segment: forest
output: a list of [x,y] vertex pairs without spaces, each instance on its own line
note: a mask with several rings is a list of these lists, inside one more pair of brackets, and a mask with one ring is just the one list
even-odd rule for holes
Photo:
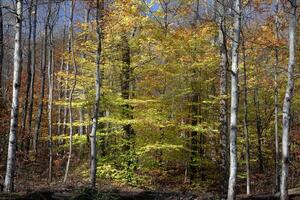
[[300,2],[296,0],[0,0],[0,199],[64,200],[126,200],[133,199],[142,200],[253,199],[300,199],[300,83],[298,79],[300,71],[297,61],[300,56],[298,19]]

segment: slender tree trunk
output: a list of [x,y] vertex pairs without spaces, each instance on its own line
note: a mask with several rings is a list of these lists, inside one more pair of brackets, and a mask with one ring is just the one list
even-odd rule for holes
[[289,0],[291,8],[289,13],[290,17],[289,22],[289,52],[288,75],[288,80],[284,100],[283,106],[282,131],[282,168],[281,172],[280,193],[280,200],[288,200],[288,175],[289,153],[289,139],[290,119],[291,115],[290,112],[292,99],[293,95],[294,85],[294,70],[296,59],[295,55],[296,47],[296,33],[297,15],[296,11],[297,5],[297,0]]
[[236,196],[236,192],[235,187],[236,187],[237,165],[237,126],[238,104],[238,74],[239,52],[240,33],[241,19],[241,4],[240,0],[234,0],[234,25],[233,30],[232,51],[232,55],[231,78],[231,104],[230,127],[230,170],[228,186],[228,191],[227,200],[234,200]]
[[[274,84],[275,88],[274,89],[274,102],[275,106],[274,111],[274,125],[275,149],[275,192],[279,191],[280,176],[279,169],[280,171],[279,160],[279,149],[278,130],[278,111],[279,107],[278,94],[278,85],[277,78],[278,74],[277,70],[279,65],[279,49],[276,45],[275,50],[275,57],[274,76]],[[279,0],[276,0],[275,9],[276,14],[275,19],[275,37],[278,41],[279,37],[279,11]]]
[[15,37],[14,62],[13,88],[12,103],[11,112],[10,131],[9,136],[8,153],[7,160],[7,164],[4,187],[5,192],[13,192],[14,188],[14,177],[16,165],[16,154],[17,134],[18,122],[19,100],[19,95],[21,80],[22,56],[21,38],[22,32],[22,26],[23,0],[16,0],[16,21],[15,30],[16,28]]
[[79,114],[80,122],[79,132],[80,136],[84,135],[84,125],[83,127],[84,119],[84,112],[82,106],[79,110]]
[[258,92],[258,85],[256,85],[254,89],[254,98],[255,116],[256,125],[257,137],[257,143],[258,161],[258,167],[260,172],[263,172],[264,167],[263,166],[263,161],[262,144],[262,124],[260,114],[260,105]]
[[32,54],[31,71],[30,89],[29,102],[28,121],[28,133],[31,133],[32,123],[32,118],[34,98],[34,87],[35,77],[36,59],[36,40],[37,22],[37,6],[38,0],[34,0],[34,6],[33,27],[33,31],[32,29],[33,36],[32,34],[33,40]]
[[244,134],[246,146],[246,191],[247,195],[249,195],[251,190],[250,189],[250,157],[249,146],[248,127],[248,93],[247,78],[246,61],[246,57],[245,41],[244,41],[245,39],[243,37],[243,66],[244,74],[243,72],[244,86],[244,101],[243,105],[244,109],[243,124]]
[[103,10],[102,6],[103,2],[101,0],[97,0],[96,23],[97,26],[96,29],[98,43],[97,41],[96,62],[96,69],[95,86],[96,94],[95,98],[93,115],[92,122],[92,128],[90,136],[90,140],[91,146],[90,144],[91,151],[90,149],[91,157],[90,155],[91,160],[90,165],[90,174],[92,188],[96,186],[96,176],[97,164],[97,160],[96,133],[98,125],[98,117],[100,102],[100,98],[101,76],[100,65],[102,38],[101,28],[100,25],[102,17],[101,18],[102,13],[99,13]]
[[[57,124],[58,124],[57,128],[57,132],[60,136],[61,134],[61,129],[65,135],[65,130],[66,122],[64,119],[66,119],[66,117],[67,116],[63,115],[64,118],[63,119],[62,121],[62,116],[61,117],[62,111],[62,107],[64,106],[59,105],[58,110],[58,120]],[[64,15],[63,30],[62,47],[63,50],[65,50],[66,31],[66,2],[64,2]],[[63,82],[62,84],[63,79],[61,78],[60,77],[58,81],[59,83],[59,100],[63,100],[62,99],[64,95],[63,88]],[[64,68],[65,60],[64,61],[64,56],[61,56],[61,60],[60,71],[62,72]],[[61,124],[63,120],[64,123],[63,126]],[[66,109],[63,110],[66,111]],[[63,129],[60,128],[64,127],[63,128]],[[64,113],[65,115],[65,112]]]
[[30,93],[30,88],[32,76],[31,66],[32,58],[31,40],[32,36],[32,12],[34,0],[30,0],[30,2],[28,10],[28,17],[29,29],[27,41],[28,45],[28,50],[27,69],[27,78],[26,83],[25,100],[23,104],[21,127],[21,132],[23,139],[23,141],[26,153],[30,152],[29,151],[30,142],[30,138],[28,134],[27,136],[25,132],[26,128],[26,124],[28,109],[28,104],[29,100],[28,100]]
[[[191,183],[194,181],[197,176],[197,162],[196,162],[198,154],[198,144],[197,135],[198,135],[197,131],[193,130],[194,131],[191,131],[191,149],[190,168],[190,177]],[[191,115],[192,113],[191,120],[191,125],[195,127],[198,123],[197,117],[198,113],[198,95],[195,88],[194,88],[196,83],[192,83],[193,91],[192,97],[191,98],[192,104],[190,110],[191,108]]]
[[[53,156],[52,137],[53,133],[52,132],[52,114],[53,100],[54,74],[54,61],[53,32],[53,24],[52,24],[49,29],[49,40],[50,46],[49,44],[48,71],[48,136],[49,156],[49,165],[48,178],[49,182],[52,182],[52,174]],[[48,3],[49,5],[50,3],[49,8],[51,5],[50,0]]]
[[74,15],[75,1],[77,0],[72,0],[71,3],[71,8],[70,12],[71,14],[70,18],[69,37],[69,48],[68,52],[70,56],[71,53],[72,62],[74,69],[74,79],[73,84],[70,91],[69,96],[68,109],[69,107],[69,153],[66,167],[64,179],[64,183],[66,183],[68,175],[70,163],[71,162],[73,145],[73,115],[72,111],[73,103],[73,94],[76,86],[77,78],[77,67],[75,62],[74,51],[74,43],[73,38],[74,40],[73,31],[73,23]]
[[227,91],[227,76],[228,62],[227,51],[226,40],[227,42],[226,33],[226,27],[225,25],[226,21],[224,0],[216,1],[217,15],[217,20],[219,27],[219,36],[218,40],[219,44],[221,60],[220,63],[220,94],[221,98],[220,103],[220,144],[221,148],[220,153],[220,192],[221,198],[225,200],[227,192],[228,170],[228,158],[227,154],[228,144],[228,125],[227,114],[228,114],[227,110],[228,106],[227,97],[228,92]]
[[0,2],[0,91],[1,93],[3,89],[2,86],[2,74],[3,66],[4,50],[4,45],[3,41],[4,43],[3,32],[3,19],[2,6],[2,2]]
[[46,74],[47,56],[48,36],[48,27],[51,14],[51,3],[49,7],[48,5],[48,11],[44,27],[44,34],[43,51],[43,55],[41,67],[41,91],[39,99],[38,111],[36,119],[35,129],[33,143],[33,148],[35,153],[37,153],[37,148],[39,137],[40,129],[42,118],[44,103],[43,104],[45,89],[45,78]]
[[[84,130],[85,132],[84,128],[85,130],[84,124],[83,124],[85,119],[84,118],[84,108],[82,107],[81,106],[79,111],[80,117],[80,129],[79,129],[81,137],[83,134],[84,136]],[[88,7],[85,11],[85,23],[87,24],[89,23],[90,13],[90,8]],[[87,56],[84,54],[82,54],[82,57],[84,58]],[[88,38],[86,35],[84,39],[87,40],[88,40]],[[85,94],[85,90],[83,88],[83,94]],[[81,72],[82,74],[84,73],[82,72]]]

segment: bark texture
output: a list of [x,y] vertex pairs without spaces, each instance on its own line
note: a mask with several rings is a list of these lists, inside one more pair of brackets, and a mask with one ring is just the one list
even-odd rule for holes
[[238,95],[239,91],[238,86],[238,74],[239,52],[240,33],[241,19],[241,0],[234,0],[234,24],[233,31],[232,50],[232,54],[231,77],[231,98],[230,131],[230,136],[229,140],[230,146],[230,169],[228,187],[228,191],[227,200],[234,200],[236,196],[236,191],[235,186],[236,188],[237,165],[237,143],[236,145],[237,137],[237,126],[238,104]]
[[96,133],[98,125],[99,108],[100,104],[100,96],[101,78],[100,63],[102,43],[101,44],[102,37],[100,24],[101,22],[101,14],[100,13],[103,8],[102,9],[103,4],[102,0],[97,0],[96,23],[97,44],[96,59],[95,89],[96,93],[95,97],[93,113],[92,124],[92,129],[90,135],[90,151],[91,157],[90,168],[90,172],[91,186],[94,187],[96,186],[96,182],[97,160],[97,151],[96,142],[97,138],[96,137]]
[[23,0],[16,0],[16,22],[15,29],[16,31],[15,36],[14,59],[13,87],[11,114],[10,128],[8,148],[7,165],[5,177],[4,190],[7,192],[13,192],[14,188],[14,178],[16,163],[16,156],[17,134],[18,122],[19,100],[19,96],[21,80],[22,56],[21,38],[22,34],[22,26]]
[[288,30],[289,36],[289,53],[288,72],[287,76],[288,76],[287,86],[286,88],[283,106],[282,131],[282,168],[281,172],[280,191],[280,200],[288,200],[288,181],[289,147],[289,139],[290,119],[291,115],[290,111],[293,94],[294,86],[294,70],[296,59],[295,55],[296,47],[296,32],[297,16],[296,12],[297,4],[297,0],[289,0],[291,6],[289,14],[289,32]]
[[227,88],[227,72],[228,66],[227,47],[226,43],[227,39],[226,34],[226,28],[225,24],[226,20],[225,0],[220,1],[215,1],[217,12],[216,10],[217,15],[217,19],[219,30],[218,40],[220,51],[220,57],[221,57],[219,70],[220,72],[220,98],[221,96],[220,105],[220,144],[221,148],[220,153],[220,178],[221,176],[220,185],[220,194],[222,199],[226,198],[227,191],[228,171],[228,158],[227,154],[228,144],[227,139],[228,141],[228,121],[227,116],[228,112],[227,110],[228,106],[227,95],[228,95]]

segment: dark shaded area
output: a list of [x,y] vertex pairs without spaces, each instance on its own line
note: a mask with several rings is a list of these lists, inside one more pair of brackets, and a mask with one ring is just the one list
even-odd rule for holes
[[[199,199],[196,195],[189,193],[165,192],[153,191],[131,192],[122,192],[115,190],[108,191],[102,192],[104,191],[99,191],[89,188],[85,188],[79,191],[37,191],[23,196],[19,196],[16,194],[12,195],[4,193],[0,194],[0,199],[23,200],[178,200],[188,200]],[[201,199],[216,199],[212,197],[206,197],[208,198],[199,198]]]

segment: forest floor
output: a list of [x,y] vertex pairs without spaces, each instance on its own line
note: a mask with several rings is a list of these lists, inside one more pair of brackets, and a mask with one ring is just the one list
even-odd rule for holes
[[[132,200],[165,200],[183,200],[218,199],[216,194],[217,188],[212,186],[205,188],[194,187],[188,183],[179,182],[175,184],[166,182],[165,183],[153,183],[158,185],[163,184],[163,186],[158,186],[151,189],[144,187],[134,187],[105,180],[99,180],[97,184],[97,191],[93,191],[87,187],[89,184],[88,178],[79,173],[86,164],[77,160],[75,155],[72,161],[71,171],[68,177],[68,183],[63,183],[64,169],[64,163],[60,163],[58,166],[54,165],[55,174],[52,183],[48,183],[47,156],[42,154],[38,159],[33,161],[28,158],[25,159],[24,155],[20,154],[18,161],[15,186],[16,193],[11,195],[0,193],[0,200],[4,199],[35,200],[69,200],[93,199],[98,200]],[[258,172],[252,172],[251,177],[252,196],[244,196],[246,187],[244,178],[239,177],[237,188],[238,199],[279,199],[273,195],[274,181],[274,173],[270,170],[266,170],[262,173]],[[291,166],[290,175],[290,183],[289,187],[294,188],[300,187],[300,165],[295,165]],[[5,173],[4,159],[2,160],[0,166],[0,175]],[[300,199],[300,197],[294,197],[293,199]],[[0,181],[4,178],[0,176]]]
[[[49,199],[58,200],[66,200],[70,199],[77,200],[83,199],[108,200],[115,200],[119,199],[129,200],[133,199],[140,200],[178,200],[217,199],[217,194],[216,182],[212,182],[206,188],[196,187],[188,183],[183,183],[181,180],[176,183],[167,182],[167,179],[160,182],[152,182],[156,186],[151,189],[146,187],[133,187],[123,184],[116,183],[112,181],[104,180],[99,180],[97,184],[97,192],[88,188],[89,182],[88,178],[80,173],[88,168],[87,163],[80,161],[75,155],[72,159],[71,164],[71,169],[66,185],[63,181],[65,163],[63,159],[55,158],[55,162],[53,170],[55,172],[52,183],[48,183],[47,179],[48,175],[48,157],[45,150],[45,154],[40,154],[36,159],[30,156],[26,156],[22,153],[18,152],[17,169],[15,181],[15,187],[16,193],[10,195],[8,194],[0,193],[0,200],[4,199],[35,200],[45,200]],[[274,189],[274,174],[272,162],[266,160],[265,171],[260,173],[253,163],[251,170],[251,190],[252,196],[248,196],[244,195],[246,190],[245,179],[243,176],[238,176],[238,180],[237,189],[238,199],[278,199],[278,195],[273,195]],[[293,199],[300,199],[300,151],[292,151],[297,154],[290,156],[295,160],[291,160],[289,179],[289,188],[297,188],[299,192]],[[0,184],[4,177],[1,176],[5,174],[5,157],[0,159]],[[243,166],[240,166],[239,170],[243,170]]]
[[[215,188],[207,191],[197,191],[191,188],[185,191],[179,185],[175,188],[171,188],[167,186],[164,190],[151,190],[143,188],[133,187],[122,185],[118,185],[108,181],[99,181],[98,184],[97,190],[93,190],[87,187],[88,185],[88,180],[82,179],[75,173],[70,174],[68,183],[64,184],[62,181],[62,174],[54,179],[52,184],[47,184],[47,171],[44,167],[44,172],[41,172],[42,168],[36,171],[32,171],[28,166],[21,170],[22,172],[22,177],[17,175],[16,189],[17,193],[10,194],[0,193],[0,200],[4,199],[11,200],[89,200],[218,200],[216,193],[214,192]],[[239,180],[237,189],[238,195],[238,199],[246,199],[250,200],[263,199],[279,199],[278,196],[272,194],[272,180],[269,173],[261,174],[257,173],[253,175],[252,183],[258,183],[252,185],[253,192],[252,196],[248,196],[244,195],[244,185],[242,180]],[[290,199],[300,200],[299,194]],[[41,173],[43,176],[38,176],[37,173]],[[34,179],[29,179],[30,175]],[[25,170],[28,176],[24,174]]]

